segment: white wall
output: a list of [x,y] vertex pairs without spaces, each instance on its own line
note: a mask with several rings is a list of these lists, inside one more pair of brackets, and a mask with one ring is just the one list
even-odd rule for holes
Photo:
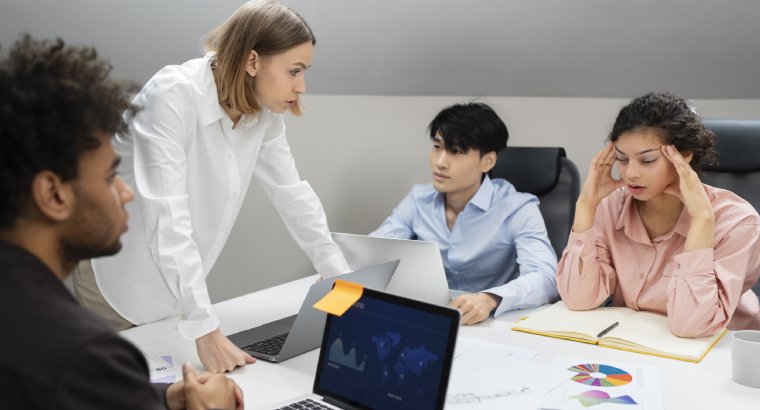
[[[428,28],[425,21],[441,26],[441,19],[430,19],[429,2],[410,2],[400,15],[394,2],[310,1],[284,0],[307,18],[320,39],[313,72],[315,88],[321,79],[338,80],[341,87],[358,82],[382,89],[383,76],[400,72],[390,88],[433,84],[436,92],[451,84],[473,90],[494,90],[497,84],[483,86],[481,79],[493,79],[480,70],[507,72],[521,83],[533,95],[625,95],[640,84],[668,84],[669,89],[688,89],[690,95],[757,95],[743,92],[724,93],[735,83],[755,75],[751,38],[756,38],[753,24],[720,24],[724,21],[741,22],[758,14],[748,0],[728,7],[701,0],[690,8],[712,17],[706,24],[689,24],[704,19],[683,11],[674,1],[642,25],[630,25],[619,31],[615,23],[650,13],[649,2],[616,2],[580,1],[568,6],[559,2],[479,2],[488,10],[490,23],[473,29],[467,21],[479,21],[480,8],[464,15],[450,13],[462,6],[455,0],[441,2],[435,13],[452,14],[458,24]],[[309,110],[303,118],[289,118],[289,139],[303,178],[309,180],[323,200],[332,230],[365,234],[375,228],[414,184],[428,181],[426,125],[440,109],[467,97],[387,97],[310,95],[305,99]],[[126,2],[79,0],[0,0],[0,37],[6,50],[22,31],[43,39],[60,35],[71,44],[91,44],[114,65],[114,77],[144,82],[161,67],[199,56],[201,38],[237,8],[243,0],[133,0]],[[212,300],[219,301],[310,273],[312,269],[254,180],[229,242],[209,278]],[[595,98],[499,98],[484,99],[498,111],[509,127],[512,145],[563,145],[583,175],[593,154],[600,148],[619,108],[627,100]],[[699,111],[708,116],[760,118],[760,100],[698,100]],[[414,41],[405,45],[393,41],[407,31],[389,32],[388,28],[414,29]],[[671,47],[641,47],[641,40],[666,38]],[[430,81],[443,73],[468,82],[438,84]],[[420,62],[433,62],[440,73],[412,69]],[[658,59],[656,49],[681,52],[671,60]],[[669,18],[668,9],[678,14],[680,25],[657,23]],[[572,14],[545,13],[571,7]],[[588,83],[587,72],[603,74]],[[560,66],[562,76],[547,75]],[[452,57],[450,51],[470,48]],[[581,83],[582,94],[571,93]],[[518,17],[516,24],[501,24]],[[611,81],[616,87],[599,87]],[[339,69],[328,68],[337,60]],[[508,61],[490,59],[506,56]]]
[[[466,97],[397,97],[309,95],[304,99],[307,111],[303,117],[288,117],[288,138],[302,177],[310,182],[321,198],[332,230],[364,234],[374,229],[408,191],[412,184],[429,182],[427,159],[429,145],[425,127],[440,109],[450,104],[471,100]],[[305,256],[290,238],[284,226],[255,179],[251,186],[230,239],[208,279],[212,301],[220,301],[312,273],[313,269]],[[623,99],[498,97],[478,99],[491,105],[506,123],[510,133],[509,146],[563,146],[584,176],[590,159],[601,148],[618,111],[628,101]],[[695,102],[698,110],[704,117],[727,117],[760,119],[760,100],[700,100]]]

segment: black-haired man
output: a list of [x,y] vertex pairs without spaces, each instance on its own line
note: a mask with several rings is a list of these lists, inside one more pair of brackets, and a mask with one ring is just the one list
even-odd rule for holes
[[450,289],[468,292],[452,300],[451,305],[462,312],[462,324],[474,324],[485,320],[492,312],[497,315],[510,310],[534,307],[551,302],[557,298],[555,274],[557,260],[549,241],[536,196],[518,192],[504,179],[491,180],[487,174],[495,165],[498,152],[506,147],[508,136],[506,125],[488,105],[481,103],[455,104],[443,110],[434,118],[429,127],[432,148],[429,157],[433,180],[431,184],[416,185],[378,229],[369,235],[376,236],[433,241],[439,245]]

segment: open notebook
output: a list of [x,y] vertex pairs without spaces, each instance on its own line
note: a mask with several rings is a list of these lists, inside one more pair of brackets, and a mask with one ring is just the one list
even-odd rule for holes
[[624,307],[608,307],[587,311],[571,311],[561,301],[516,323],[511,329],[535,334],[593,344],[601,346],[698,363],[717,342],[727,330],[723,329],[712,336],[701,338],[681,338],[673,335],[668,326],[667,317],[653,312],[637,311]]

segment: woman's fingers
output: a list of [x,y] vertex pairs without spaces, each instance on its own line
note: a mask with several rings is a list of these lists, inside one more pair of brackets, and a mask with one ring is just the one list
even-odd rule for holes
[[688,174],[691,168],[684,158],[673,145],[667,145],[663,147],[663,152],[668,160],[673,164],[676,170],[679,174],[681,176]]
[[610,143],[609,143],[606,149],[607,149],[606,155],[605,158],[605,162],[610,166],[613,164],[615,160],[616,152],[614,148],[614,144]]
[[606,150],[606,148],[596,153],[591,162],[591,168],[592,170],[598,166],[598,164],[602,162],[602,159],[604,154]]
[[[686,160],[674,146],[668,144],[664,150],[669,160],[672,162],[682,184],[684,183],[695,188],[701,189],[701,182],[697,174]],[[680,189],[683,190],[683,185]]]
[[611,169],[615,161],[616,154],[613,142],[608,142],[606,146],[593,157],[586,182],[585,182],[580,196],[587,200],[596,202],[614,190],[624,185],[623,181],[614,179],[611,174]]
[[611,168],[614,163],[615,159],[615,152],[613,143],[608,143],[605,148],[598,152],[595,156],[592,161],[592,166],[590,171],[595,173],[604,175],[605,173],[609,173]]

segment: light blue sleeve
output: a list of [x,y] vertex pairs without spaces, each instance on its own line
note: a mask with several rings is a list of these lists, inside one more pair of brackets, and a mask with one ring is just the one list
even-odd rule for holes
[[556,301],[558,297],[558,292],[556,284],[556,276],[557,258],[548,238],[544,221],[536,201],[531,201],[520,208],[513,216],[508,226],[504,227],[505,233],[513,238],[516,245],[517,263],[519,267],[520,276],[503,285],[483,291],[502,297],[501,302],[493,313],[497,316],[507,311],[521,309],[532,308]]
[[413,223],[417,208],[412,192],[410,192],[393,210],[390,216],[374,231],[369,234],[369,236],[403,239],[415,239],[416,237],[413,228]]

